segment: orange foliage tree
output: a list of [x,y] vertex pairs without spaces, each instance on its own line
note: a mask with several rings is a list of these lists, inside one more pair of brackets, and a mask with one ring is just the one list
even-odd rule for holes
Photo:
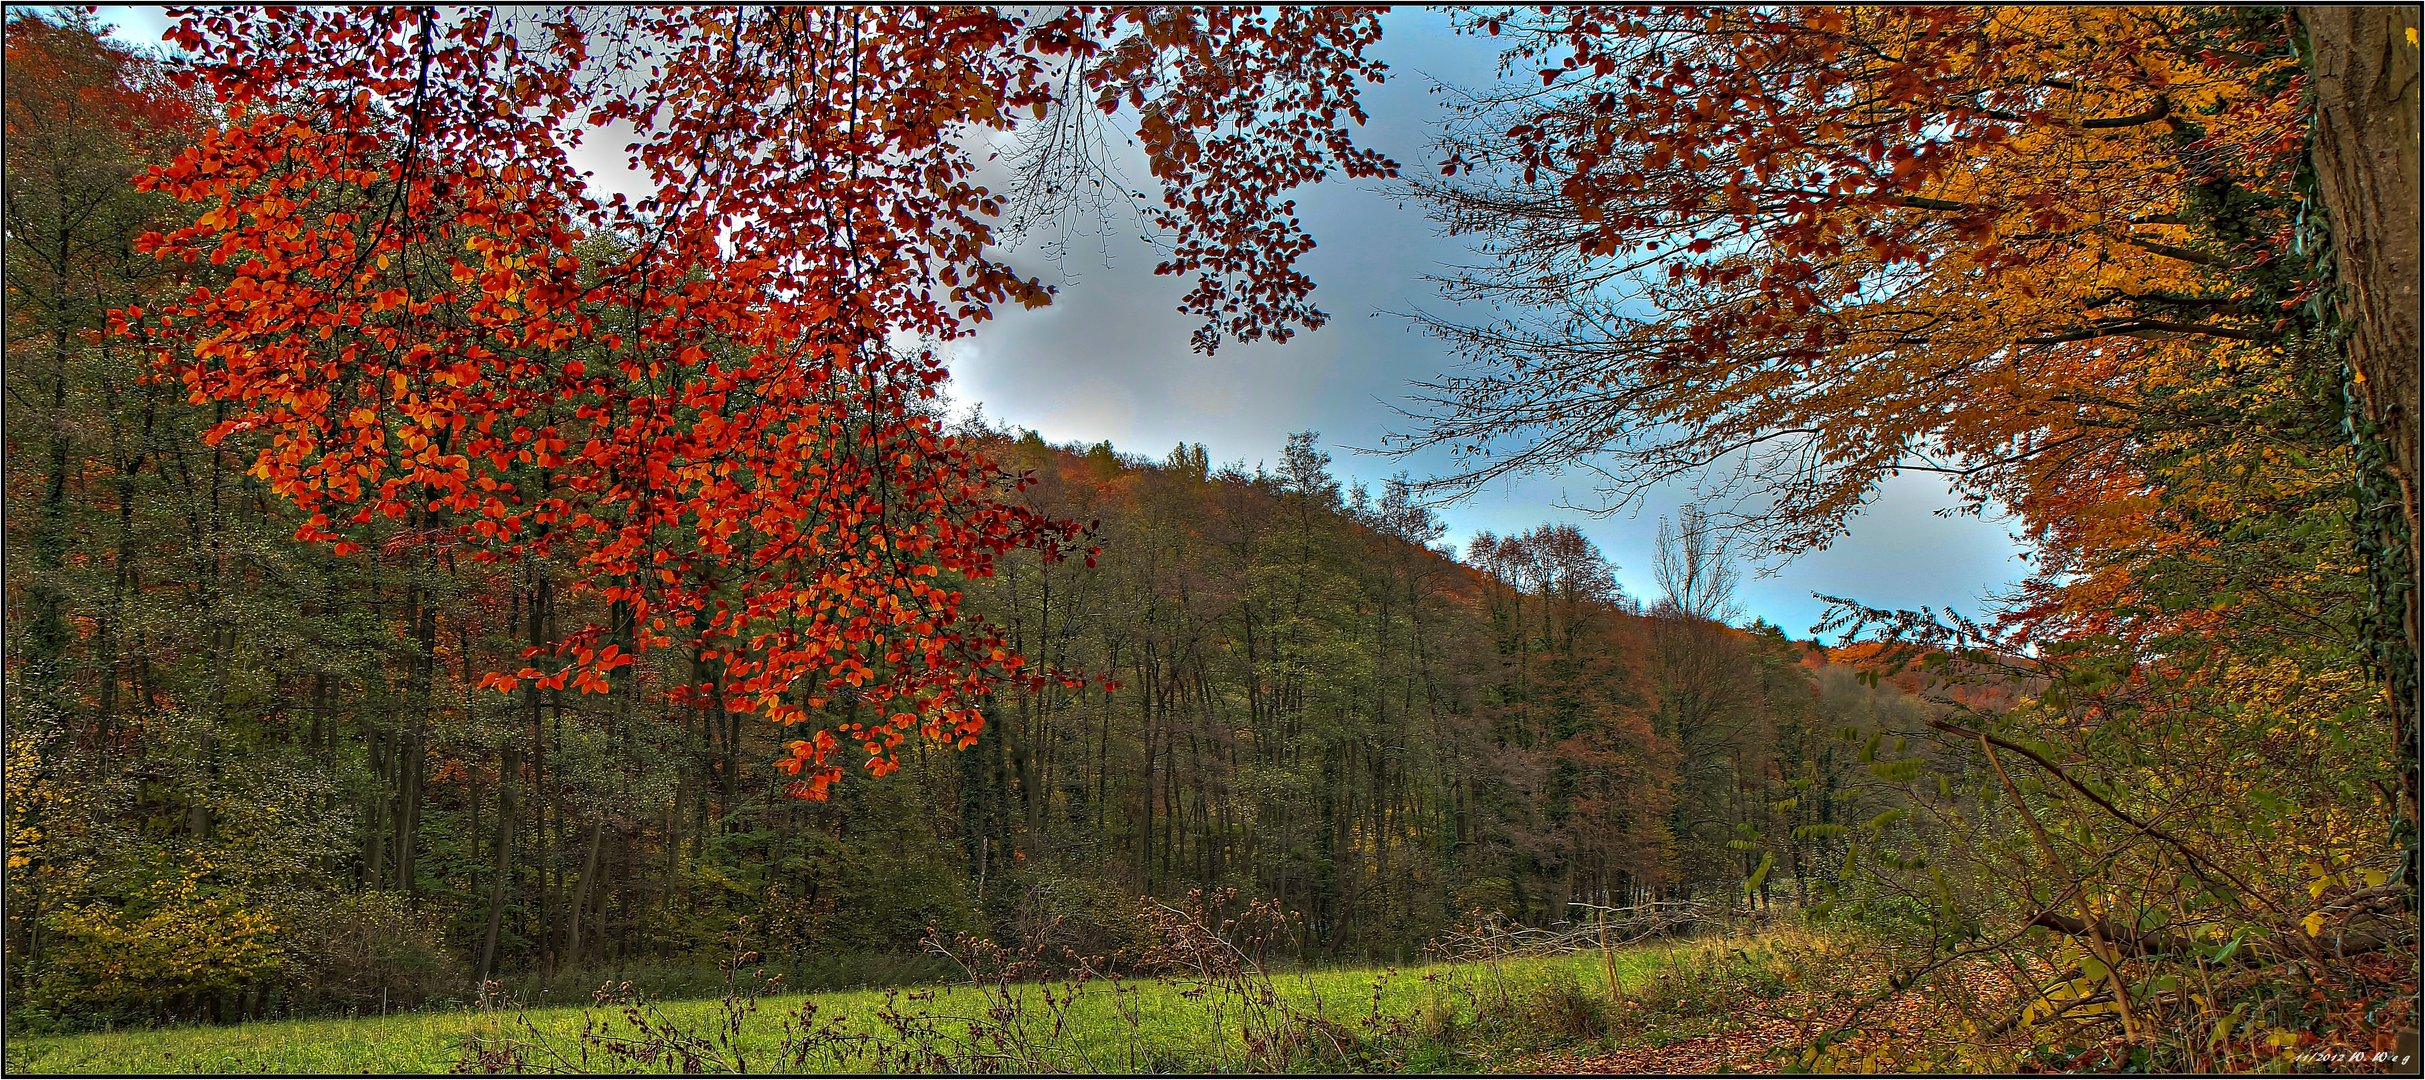
[[1689,480],[1791,550],[1825,544],[1885,477],[1902,470],[1944,473],[1977,497],[2024,501],[2118,471],[2144,365],[2181,342],[2274,340],[2282,315],[2218,279],[2216,269],[2263,256],[2270,232],[2235,248],[2193,229],[2186,181],[2220,160],[2264,159],[2239,180],[2286,186],[2303,130],[2287,51],[2234,53],[2169,11],[2082,8],[1575,8],[1475,18],[1469,28],[1511,40],[1506,64],[1539,84],[1483,96],[1453,128],[1440,178],[1416,185],[1453,229],[1479,234],[1491,267],[1451,282],[1451,296],[1519,298],[1540,315],[1476,325],[1436,319],[1433,327],[1480,362],[1477,372],[1438,383],[1436,407],[1412,442],[1459,450],[1472,465],[1453,485],[1581,461],[1603,468],[1616,504],[1667,480]]
[[[1600,472],[1613,510],[1671,480],[1693,484],[1730,525],[1753,529],[1787,553],[1826,545],[1890,475],[1940,474],[1973,503],[2012,509],[2035,544],[2038,573],[2012,624],[2037,639],[2113,637],[2138,645],[2223,630],[2228,608],[2150,595],[2151,566],[2220,563],[2226,521],[2329,505],[2349,469],[2329,384],[2339,361],[2316,314],[2324,284],[2302,225],[2299,171],[2309,141],[2304,74],[2287,15],[2165,8],[1758,8],[1573,8],[1473,17],[1466,29],[1510,40],[1505,65],[1539,84],[1482,95],[1452,130],[1440,177],[1414,185],[1451,227],[1480,235],[1489,266],[1450,282],[1451,297],[1521,300],[1519,314],[1476,325],[1438,317],[1429,324],[1476,363],[1434,386],[1433,407],[1406,446],[1447,446],[1467,465],[1439,486],[1458,491],[1509,473],[1582,464]],[[2241,560],[2248,588],[2205,580],[2207,593],[2330,591],[2343,566]]]
[[[1439,175],[1411,185],[1452,229],[1477,235],[1485,265],[1447,283],[1450,298],[1509,302],[1486,321],[1428,320],[1472,365],[1433,384],[1432,406],[1404,445],[1456,451],[1463,469],[1434,486],[1462,491],[1511,473],[1579,465],[1598,470],[1614,510],[1671,481],[1693,485],[1717,514],[1787,554],[1826,545],[1887,478],[1906,471],[1940,474],[1975,505],[2010,509],[2035,543],[2036,574],[1998,627],[1839,603],[1830,629],[1870,627],[1970,649],[1961,662],[2023,669],[2037,685],[2013,715],[1938,722],[1993,763],[1994,744],[2061,781],[2128,793],[2063,815],[2105,834],[2095,859],[2069,865],[2042,844],[2019,849],[2004,880],[2074,879],[2102,912],[2140,901],[2183,923],[2246,919],[2291,951],[2314,948],[2327,914],[2304,903],[2344,886],[2358,899],[2331,910],[2368,938],[2395,850],[2415,860],[2414,731],[2397,664],[2366,656],[2367,608],[2402,603],[2401,584],[2369,586],[2359,490],[2365,467],[2319,241],[2379,226],[2367,219],[2323,229],[2302,170],[2310,149],[2309,72],[2288,14],[2250,9],[1981,7],[1572,7],[1465,16],[1465,30],[1502,39],[1509,86],[1480,94],[1450,130]],[[2317,870],[2282,860],[2268,836],[2298,836]],[[2016,910],[2049,911],[2047,897],[2015,895]],[[2022,804],[2018,790],[1989,790],[1986,800]]]
[[[485,675],[483,687],[606,690],[637,651],[692,649],[705,677],[675,694],[793,724],[828,708],[846,719],[789,745],[795,792],[818,798],[837,775],[842,740],[858,741],[880,775],[909,735],[968,744],[982,723],[975,702],[1001,681],[1046,678],[962,612],[956,581],[982,577],[1013,547],[1065,551],[1081,531],[1003,500],[1000,470],[938,424],[939,344],[966,335],[1001,303],[1047,304],[1051,289],[1003,260],[1000,228],[1011,198],[980,174],[988,134],[1130,116],[1163,190],[1149,216],[1169,240],[1162,272],[1194,278],[1183,309],[1203,317],[1199,349],[1320,324],[1294,260],[1312,244],[1279,198],[1331,172],[1372,177],[1390,164],[1349,141],[1360,84],[1381,77],[1372,11],[1073,9],[1037,19],[980,8],[504,10],[360,8],[177,11],[171,36],[226,111],[226,123],[140,182],[198,208],[193,224],[142,241],[159,258],[225,268],[186,296],[119,313],[117,326],[150,342],[194,400],[226,409],[211,438],[266,431],[254,470],[309,516],[298,537],[353,552],[385,518],[407,548],[511,565],[558,558],[614,612]],[[575,152],[584,137],[629,132],[629,165],[654,191],[635,202],[592,192]]]

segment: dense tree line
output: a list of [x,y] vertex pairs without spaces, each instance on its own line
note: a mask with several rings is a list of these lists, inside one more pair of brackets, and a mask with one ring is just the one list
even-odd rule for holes
[[1119,683],[1026,695],[1001,707],[999,751],[981,744],[975,769],[1004,778],[1015,829],[988,847],[1090,868],[1136,893],[1215,883],[1278,899],[1306,914],[1309,949],[1402,955],[1467,910],[1489,910],[1539,924],[1568,918],[1568,901],[1623,902],[1739,887],[1758,858],[1730,842],[1791,833],[1776,804],[1788,776],[1827,776],[1822,801],[1850,787],[1827,759],[1843,715],[1829,710],[1802,661],[1809,650],[1768,627],[1742,631],[1666,600],[1647,609],[1616,589],[1613,568],[1571,525],[1473,539],[1463,563],[1433,545],[1445,530],[1395,482],[1377,500],[1361,489],[1342,492],[1309,434],[1298,436],[1273,470],[1208,469],[1201,447],[1179,446],[1161,463],[1122,462],[1107,445],[1076,454],[1024,439],[1007,456],[1044,477],[1030,493],[1049,509],[1099,521],[1100,567],[1019,562],[984,587],[982,604],[1044,661],[1104,673]]

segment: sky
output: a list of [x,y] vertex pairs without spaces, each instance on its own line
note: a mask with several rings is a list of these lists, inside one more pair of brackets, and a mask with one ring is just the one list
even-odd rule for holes
[[[1203,442],[1214,461],[1272,462],[1291,431],[1316,430],[1338,476],[1374,490],[1399,469],[1418,475],[1454,468],[1445,451],[1403,457],[1357,454],[1410,424],[1392,406],[1412,408],[1412,383],[1455,370],[1456,357],[1394,312],[1441,306],[1428,275],[1475,258],[1462,239],[1443,236],[1421,207],[1385,195],[1377,182],[1329,181],[1299,193],[1300,215],[1319,245],[1303,262],[1330,324],[1280,345],[1231,343],[1209,358],[1189,352],[1191,319],[1176,312],[1184,281],[1150,275],[1154,255],[1128,228],[1070,242],[1061,294],[1047,309],[1009,311],[956,348],[953,391],[995,419],[1034,428],[1050,442],[1097,442],[1158,459],[1179,441]],[[1950,607],[1975,615],[2027,573],[2009,524],[1936,512],[1959,504],[1938,478],[1906,473],[1889,481],[1833,547],[1787,562],[1770,577],[1745,577],[1740,607],[1804,637],[1826,608],[1812,593],[1852,597],[1877,608]],[[1442,113],[1434,82],[1477,86],[1495,77],[1496,54],[1486,38],[1456,36],[1437,12],[1400,8],[1387,15],[1379,55],[1390,63],[1391,79],[1365,93],[1371,121],[1360,137],[1410,171],[1435,166],[1431,128]],[[1575,523],[1617,566],[1622,587],[1638,598],[1658,595],[1652,572],[1658,523],[1690,496],[1680,489],[1653,495],[1637,510],[1603,517],[1558,507],[1599,501],[1587,476],[1542,476],[1503,484],[1438,509],[1460,547],[1477,532],[1516,533],[1547,522]]]
[[[1412,429],[1395,408],[1412,406],[1414,383],[1454,371],[1460,361],[1398,313],[1441,306],[1429,275],[1474,259],[1464,240],[1444,236],[1419,205],[1387,195],[1379,182],[1334,179],[1297,192],[1298,214],[1319,245],[1302,260],[1331,323],[1281,344],[1231,342],[1210,358],[1189,351],[1194,320],[1175,311],[1186,283],[1150,273],[1156,259],[1133,222],[1117,219],[1068,239],[1063,257],[1046,263],[1040,245],[1013,250],[1014,260],[1060,286],[1054,304],[1034,311],[1013,308],[951,348],[952,396],[960,409],[980,408],[994,423],[1030,428],[1055,444],[1109,441],[1121,452],[1159,459],[1179,442],[1204,443],[1213,462],[1276,463],[1290,432],[1315,431],[1341,481],[1373,490],[1399,470],[1420,476],[1454,469],[1444,450],[1401,457],[1359,452]],[[1889,480],[1835,544],[1745,579],[1738,599],[1745,618],[1763,619],[1806,637],[1826,606],[1813,593],[1852,597],[1874,607],[1987,610],[2027,572],[2011,523],[1942,512],[1959,504],[1937,478],[1908,473]],[[1487,38],[1455,36],[1438,12],[1400,8],[1387,14],[1378,55],[1390,65],[1390,80],[1365,92],[1370,121],[1359,138],[1412,170],[1434,166],[1433,125],[1442,115],[1437,84],[1480,85],[1495,78],[1495,53]],[[1655,492],[1635,509],[1601,517],[1560,506],[1599,501],[1588,477],[1549,475],[1509,481],[1436,509],[1460,550],[1478,532],[1515,533],[1549,522],[1574,523],[1616,565],[1618,582],[1633,597],[1653,598],[1657,524],[1690,496],[1682,489]],[[108,8],[100,15],[130,41],[157,42],[166,23],[156,8]],[[579,153],[614,188],[620,155],[615,139],[594,137]],[[1141,157],[1124,148],[1131,180],[1147,180]]]

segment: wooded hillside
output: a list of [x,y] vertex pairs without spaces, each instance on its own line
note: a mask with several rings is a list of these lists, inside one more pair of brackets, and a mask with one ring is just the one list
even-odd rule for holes
[[[196,8],[170,15],[173,56],[115,43],[91,16],[8,13],[6,131],[6,973],[10,1030],[484,1001],[497,986],[591,988],[610,974],[668,982],[751,953],[829,982],[911,976],[930,928],[1136,955],[1139,899],[1204,894],[1283,919],[1294,958],[1406,958],[1474,919],[1534,927],[1648,901],[1833,922],[1892,995],[1928,978],[1961,1003],[1992,976],[2003,1016],[1962,1015],[1981,1050],[1893,1061],[1961,1069],[2305,1067],[2308,1049],[2393,1046],[2417,1007],[2416,29],[2412,9],[1600,6],[1450,12],[1439,39],[1496,42],[1498,81],[1450,96],[1431,161],[1394,189],[1470,247],[1423,327],[1448,353],[1395,446],[1452,466],[1373,490],[1343,486],[1310,431],[1253,465],[1046,442],[947,408],[948,350],[1004,310],[1054,302],[1015,236],[1117,186],[1175,277],[1198,353],[1321,327],[1294,192],[1401,174],[1359,139],[1383,13],[1351,7],[882,7]],[[1892,478],[1918,472],[2026,539],[2030,575],[1978,617],[1826,596],[1825,649],[1743,615],[1737,569],[1836,544]],[[1434,504],[1516,475],[1575,469],[1617,510],[1687,491],[1636,597],[1579,529],[1554,524],[1449,546]],[[644,197],[603,194],[575,150],[611,130]],[[1891,1065],[1872,1048],[1813,1035],[1804,1065]],[[1111,139],[1131,139],[1151,180],[1113,185]]]

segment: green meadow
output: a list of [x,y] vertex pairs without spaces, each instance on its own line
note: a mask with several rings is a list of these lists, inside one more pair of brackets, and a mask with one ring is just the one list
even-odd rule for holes
[[[985,1065],[1018,1071],[1194,1071],[1219,1069],[1461,1071],[1530,1051],[1655,1044],[1728,1026],[1728,1011],[1695,990],[1740,989],[1788,965],[1774,937],[1633,946],[1614,951],[1480,963],[1288,970],[1214,985],[1191,978],[1060,980],[899,988],[747,998],[494,1009],[457,1008],[385,1016],[127,1030],[9,1040],[10,1073],[426,1073],[488,1068],[510,1071],[725,1071],[843,1073],[919,1068],[967,1071]],[[676,1033],[650,1061],[634,1058],[649,1032]],[[675,1047],[693,1038],[691,1061]]]

